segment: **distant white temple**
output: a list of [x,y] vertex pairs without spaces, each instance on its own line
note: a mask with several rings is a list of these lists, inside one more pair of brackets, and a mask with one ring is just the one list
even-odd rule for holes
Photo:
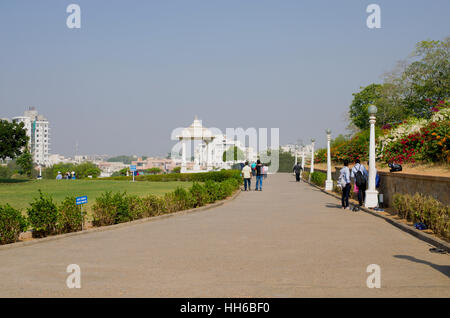
[[[177,137],[182,143],[182,164],[181,172],[200,172],[224,169],[230,169],[235,162],[232,160],[224,162],[223,159],[223,153],[232,147],[238,147],[244,153],[244,160],[253,161],[257,161],[257,152],[250,147],[246,147],[236,140],[232,140],[222,133],[214,134],[210,129],[203,127],[202,122],[196,116],[192,124],[188,127],[183,129]],[[187,147],[191,142],[195,142],[194,149],[193,163],[187,161]]]

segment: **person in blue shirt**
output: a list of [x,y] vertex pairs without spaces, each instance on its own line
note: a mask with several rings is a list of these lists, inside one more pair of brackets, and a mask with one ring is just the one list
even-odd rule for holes
[[357,183],[357,177],[358,172],[361,172],[363,177],[363,183],[361,184],[357,184],[358,188],[358,196],[359,206],[363,206],[362,205],[365,200],[365,192],[367,188],[368,174],[368,172],[365,167],[361,164],[359,159],[356,159],[355,164],[351,171],[351,178],[355,180],[355,183]]

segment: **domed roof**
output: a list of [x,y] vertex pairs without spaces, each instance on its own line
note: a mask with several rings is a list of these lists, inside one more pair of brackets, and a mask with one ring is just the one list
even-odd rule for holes
[[195,116],[195,118],[192,124],[188,127],[183,129],[180,135],[177,136],[178,139],[190,139],[210,141],[215,137],[210,130],[202,126],[202,121],[197,118],[197,116]]

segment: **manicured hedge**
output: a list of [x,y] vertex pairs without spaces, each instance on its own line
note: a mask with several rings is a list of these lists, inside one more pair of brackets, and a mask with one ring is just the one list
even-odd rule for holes
[[240,187],[241,181],[234,178],[230,178],[220,182],[208,180],[202,184],[195,182],[191,188],[187,191],[180,187],[171,192],[167,193],[161,197],[152,195],[142,198],[135,196],[130,196],[125,193],[115,193],[107,192],[97,198],[93,208],[93,222],[94,226],[100,226],[116,224],[131,221],[137,219],[180,211],[197,207],[212,203],[218,200],[222,200],[230,196],[234,191]]
[[[225,171],[191,174],[178,174],[143,176],[138,178],[142,180],[161,181],[173,181],[177,180],[194,181],[193,186],[187,191],[180,187],[162,196],[149,195],[145,197],[140,197],[123,193],[106,192],[96,199],[93,209],[93,226],[103,226],[121,223],[147,217],[189,209],[205,205],[228,197],[238,188],[242,182],[239,171],[232,171]],[[32,202],[27,210],[27,217],[22,216],[21,212],[12,208],[8,205],[0,206],[0,244],[6,244],[16,242],[21,232],[25,231],[30,223],[33,230],[33,237],[43,237],[56,234],[73,232],[82,230],[82,226],[84,218],[74,196],[67,197],[59,206],[54,203],[52,197],[39,191],[39,196]],[[109,178],[112,179],[127,179],[127,177]]]
[[[197,173],[176,173],[153,175],[145,175],[135,176],[135,181],[153,181],[157,182],[172,181],[183,181],[204,182],[208,180],[219,182],[232,178],[239,180],[241,180],[240,171],[238,170],[224,170],[220,171],[216,171]],[[100,178],[96,180],[132,180],[133,176],[119,176],[115,177]]]

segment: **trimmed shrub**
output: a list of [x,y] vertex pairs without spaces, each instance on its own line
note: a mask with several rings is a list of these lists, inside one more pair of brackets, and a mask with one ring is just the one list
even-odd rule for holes
[[25,231],[27,228],[27,222],[26,218],[22,216],[21,212],[13,208],[8,204],[4,205],[0,205],[0,244],[4,244],[13,243],[17,241],[21,232]]
[[208,201],[208,192],[207,192],[205,187],[200,184],[196,182],[194,182],[192,186],[189,190],[190,195],[192,199],[193,205],[193,207],[197,207],[205,205]]
[[29,203],[31,207],[27,209],[28,218],[33,228],[33,237],[44,237],[48,235],[55,234],[57,231],[57,227],[59,219],[58,209],[51,196],[46,194],[43,194],[41,190],[39,190],[39,198],[35,198],[33,203]]
[[194,205],[193,199],[190,195],[190,193],[183,188],[181,187],[177,187],[173,193],[174,193],[174,198],[178,206],[178,210],[183,210],[192,208]]
[[127,198],[125,193],[114,193],[114,194],[110,191],[106,192],[96,199],[96,201],[93,207],[93,224],[97,226],[110,225],[131,220],[128,202]]
[[76,198],[73,196],[69,196],[64,199],[59,208],[59,212],[58,231],[61,233],[68,233],[72,232],[81,231],[82,227],[83,217],[80,205],[76,205]]
[[326,173],[315,171],[311,174],[311,182],[321,187],[323,187],[325,186],[325,182],[327,178],[327,177]]
[[449,206],[445,205],[441,202],[430,196],[426,196],[418,193],[414,195],[402,194],[395,194],[393,198],[393,205],[399,217],[404,218],[414,223],[419,222],[423,223],[436,234],[446,240],[450,242],[450,211]]
[[220,187],[218,183],[211,180],[207,180],[204,184],[204,186],[208,195],[208,203],[212,203],[220,199],[221,195],[220,194]]
[[141,199],[141,209],[145,212],[144,217],[156,216],[162,214],[166,213],[165,211],[165,207],[163,198],[151,194]]

